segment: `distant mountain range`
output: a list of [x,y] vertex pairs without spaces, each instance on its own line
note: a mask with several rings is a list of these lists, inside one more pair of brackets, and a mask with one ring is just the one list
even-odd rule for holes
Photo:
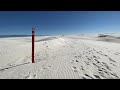
[[[31,37],[33,35],[0,35],[0,38],[4,38],[15,37]],[[34,35],[37,36],[51,36],[49,35]]]

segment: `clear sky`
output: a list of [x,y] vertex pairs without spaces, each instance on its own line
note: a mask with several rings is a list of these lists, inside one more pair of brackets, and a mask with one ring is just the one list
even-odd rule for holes
[[36,34],[53,35],[71,34],[77,34],[77,35],[82,33],[103,33],[116,32],[120,32],[120,11],[0,11],[0,35],[3,34],[31,34],[31,28],[34,26],[36,29]]

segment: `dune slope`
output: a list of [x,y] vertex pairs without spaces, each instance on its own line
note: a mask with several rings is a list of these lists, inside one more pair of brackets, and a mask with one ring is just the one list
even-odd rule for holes
[[35,48],[35,62],[33,65],[31,62],[31,37],[19,38],[4,38],[0,39],[0,78],[3,79],[16,79],[14,78],[23,79],[116,79],[120,78],[120,43],[107,42],[100,40],[102,41],[97,41],[98,38],[93,38],[80,36],[57,36],[47,37],[43,36],[45,37],[36,37]]

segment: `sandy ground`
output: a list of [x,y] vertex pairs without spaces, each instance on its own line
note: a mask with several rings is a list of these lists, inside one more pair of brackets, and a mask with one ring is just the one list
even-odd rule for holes
[[70,35],[68,36],[46,36],[36,37],[35,40],[35,62],[33,65],[31,62],[31,37],[1,38],[0,39],[0,79],[119,79],[120,77],[120,42],[119,38],[102,37],[97,37],[97,35],[80,35],[72,36],[74,35]]

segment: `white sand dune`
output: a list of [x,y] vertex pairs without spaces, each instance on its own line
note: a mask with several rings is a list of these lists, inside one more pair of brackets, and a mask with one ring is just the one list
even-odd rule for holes
[[96,35],[82,35],[74,36],[70,35],[68,36],[48,36],[36,37],[35,40],[35,62],[33,65],[31,62],[31,37],[27,37],[7,38],[1,38],[0,41],[0,78],[3,79],[54,79],[119,79],[120,77],[120,46],[119,39],[116,38],[115,40],[109,40],[109,42],[106,42],[106,38],[99,37]]

